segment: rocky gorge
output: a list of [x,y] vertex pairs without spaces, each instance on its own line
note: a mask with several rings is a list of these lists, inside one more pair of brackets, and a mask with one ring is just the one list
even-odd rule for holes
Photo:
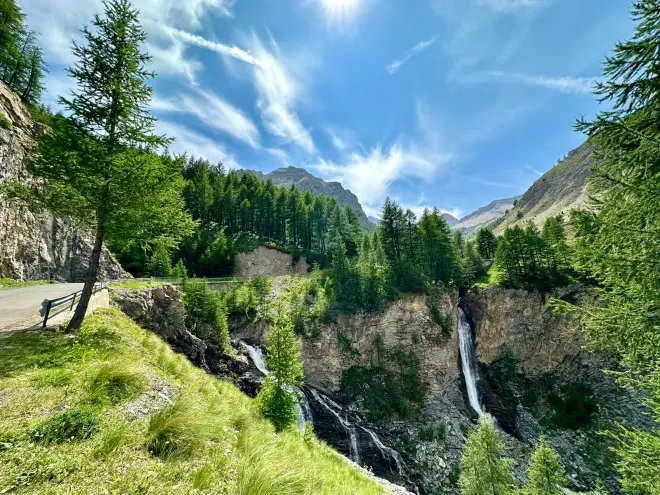
[[[478,370],[479,400],[495,418],[501,430],[519,482],[525,481],[526,463],[540,435],[545,434],[565,461],[572,490],[588,491],[601,479],[614,494],[618,492],[606,438],[596,435],[604,426],[615,422],[650,429],[652,421],[644,415],[640,397],[620,387],[612,377],[601,370],[614,368],[614,361],[605,356],[586,353],[569,317],[555,313],[551,304],[554,299],[577,301],[595,297],[582,286],[571,286],[547,294],[496,287],[473,289],[459,299],[457,293],[436,291],[430,294],[408,294],[387,306],[383,311],[341,314],[332,321],[320,323],[313,336],[301,338],[305,377],[304,395],[318,437],[377,476],[419,493],[456,493],[461,453],[468,435],[475,427],[476,413],[469,403],[459,349],[459,311],[463,311],[472,331]],[[182,304],[175,286],[161,286],[141,292],[115,292],[114,303],[144,327],[153,330],[204,369],[235,382],[249,395],[255,396],[263,376],[245,348],[265,347],[266,320],[243,314],[230,314],[230,331],[235,353],[228,357],[208,342],[200,341],[185,330]],[[386,415],[378,414],[380,403],[365,390],[351,386],[350,376],[390,378],[396,386],[398,373],[410,382],[418,379],[424,399],[411,404],[411,408]],[[279,298],[288,285],[297,283],[302,276],[273,278],[269,300]],[[399,356],[415,358],[417,376]]]

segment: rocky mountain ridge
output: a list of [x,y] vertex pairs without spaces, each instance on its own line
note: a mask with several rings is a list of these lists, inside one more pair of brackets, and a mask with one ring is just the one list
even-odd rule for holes
[[461,231],[464,235],[469,236],[477,232],[482,228],[487,228],[497,220],[508,212],[520,198],[520,196],[515,197],[495,200],[456,221],[453,226],[450,224],[453,228]]
[[571,210],[585,207],[588,199],[586,189],[587,178],[592,174],[591,168],[595,162],[592,145],[586,142],[577,148],[569,152],[567,156],[537,180],[520,198],[515,207],[510,209],[508,213],[492,224],[495,234],[501,234],[506,228],[518,225],[524,226],[530,220],[540,228],[548,217],[562,215],[566,220]]
[[[93,237],[75,228],[65,219],[54,218],[49,212],[34,212],[25,207],[9,202],[0,193],[0,278],[4,277],[22,280],[53,279],[61,281],[83,281],[87,268],[87,262],[93,246]],[[35,150],[35,140],[39,133],[45,131],[45,127],[33,121],[27,108],[4,84],[0,83],[0,113],[8,118],[12,125],[11,129],[0,128],[0,182],[11,180],[28,182],[32,180],[26,169],[26,161]],[[106,248],[102,253],[100,279],[124,278],[128,276]]]
[[308,191],[316,195],[323,195],[335,198],[342,207],[350,206],[356,213],[360,221],[361,226],[369,231],[372,227],[372,224],[365,213],[356,195],[349,190],[344,188],[339,182],[328,182],[316,177],[303,168],[290,166],[277,169],[271,172],[264,174],[263,172],[254,170],[238,170],[239,174],[247,172],[251,173],[256,176],[259,180],[265,181],[269,179],[273,181],[276,185],[289,186],[293,184],[304,193]]

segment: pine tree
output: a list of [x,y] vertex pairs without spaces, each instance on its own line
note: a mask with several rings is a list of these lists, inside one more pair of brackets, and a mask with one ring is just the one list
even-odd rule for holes
[[137,240],[158,238],[171,243],[192,229],[192,223],[183,210],[182,190],[182,161],[159,156],[154,152],[169,141],[154,133],[154,119],[148,110],[152,92],[146,81],[154,76],[145,67],[151,58],[140,50],[147,38],[138,21],[138,13],[127,0],[113,0],[105,3],[105,17],[95,16],[92,22],[95,29],[83,28],[84,44],[73,41],[73,51],[78,61],[68,72],[79,86],[70,99],[60,98],[60,103],[71,119],[60,116],[53,119],[52,130],[40,139],[38,156],[27,168],[46,185],[38,188],[15,183],[9,185],[9,194],[73,219],[80,225],[94,231],[94,241],[80,301],[69,324],[70,329],[80,328],[98,275],[103,243],[107,238],[128,247]]
[[263,415],[271,421],[275,427],[276,431],[281,431],[295,424],[296,418],[295,406],[298,400],[294,387],[301,386],[303,376],[300,345],[295,335],[292,322],[284,313],[283,307],[278,307],[273,321],[267,334],[268,341],[266,363],[269,373],[258,396],[258,402]]
[[528,475],[529,481],[524,490],[525,495],[564,495],[564,488],[568,482],[562,461],[557,452],[553,450],[546,436],[542,436],[539,441],[529,463],[528,470]]
[[511,495],[515,492],[514,481],[511,469],[512,460],[502,458],[504,446],[499,439],[497,431],[493,424],[492,418],[487,416],[480,419],[477,430],[470,434],[461,460],[461,470],[459,481],[462,495]]

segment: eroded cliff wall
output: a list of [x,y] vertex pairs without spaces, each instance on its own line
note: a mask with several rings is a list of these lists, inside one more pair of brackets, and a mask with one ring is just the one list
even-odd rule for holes
[[[83,281],[88,264],[88,260],[94,241],[89,235],[74,228],[66,220],[55,218],[47,212],[32,212],[28,208],[9,202],[0,193],[0,278],[4,277],[23,280],[54,279],[62,281]],[[28,182],[32,180],[25,166],[29,155],[35,152],[35,137],[46,129],[41,124],[33,122],[27,109],[16,95],[9,90],[4,84],[0,83],[0,112],[12,122],[12,130],[0,129],[0,183],[9,180]],[[105,248],[101,258],[100,279],[124,278],[128,276]]]

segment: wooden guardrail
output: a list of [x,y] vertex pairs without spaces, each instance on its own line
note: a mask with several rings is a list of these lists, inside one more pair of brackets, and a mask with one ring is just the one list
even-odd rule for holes
[[[43,317],[42,327],[46,327],[48,319],[53,308],[67,304],[71,302],[69,310],[71,310],[75,307],[76,299],[79,301],[80,296],[82,293],[82,289],[71,294],[55,299],[45,299],[42,303],[42,307],[39,314]],[[107,282],[100,283],[95,283],[92,293],[93,294],[108,287],[109,283]]]

